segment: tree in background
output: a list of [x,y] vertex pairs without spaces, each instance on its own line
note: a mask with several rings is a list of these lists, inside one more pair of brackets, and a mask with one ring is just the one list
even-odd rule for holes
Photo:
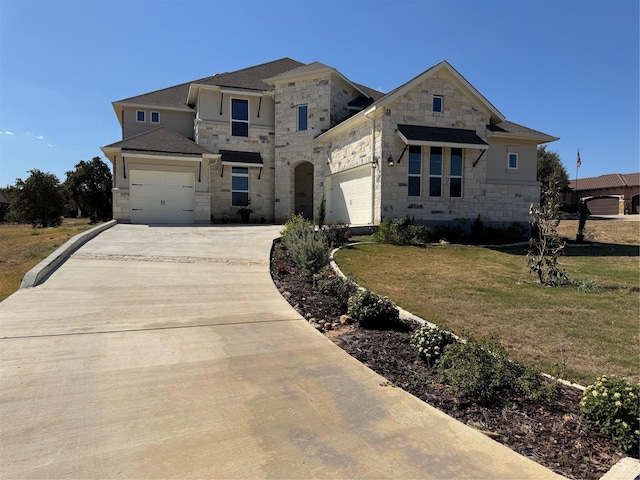
[[92,222],[112,219],[112,176],[110,168],[98,157],[94,157],[91,161],[81,161],[75,165],[75,170],[67,172],[64,186],[66,195],[68,199],[68,209],[81,211],[83,215],[89,216]]
[[59,179],[53,174],[34,169],[29,171],[30,175],[26,180],[17,179],[15,186],[5,190],[10,206],[12,218],[16,221],[27,223],[31,223],[34,227],[39,226],[43,227],[58,226],[62,223],[63,208],[64,200],[62,190]]
[[555,152],[547,151],[546,145],[538,146],[537,153],[537,180],[542,183],[540,205],[544,205],[546,201],[544,197],[544,192],[549,190],[551,186],[557,192],[564,192],[568,187],[569,181],[568,174],[560,159],[559,155]]

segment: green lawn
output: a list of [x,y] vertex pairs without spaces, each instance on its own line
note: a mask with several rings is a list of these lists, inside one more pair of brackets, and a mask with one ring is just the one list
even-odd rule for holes
[[474,247],[436,246],[426,248],[383,245],[359,245],[337,252],[336,260],[345,274],[353,277],[362,285],[388,297],[400,306],[425,319],[467,337],[495,337],[503,343],[514,359],[534,364],[544,371],[585,384],[602,374],[616,374],[638,381],[640,377],[639,266],[638,245],[610,244],[588,247],[568,247],[561,262],[570,277],[596,281],[602,288],[599,293],[585,293],[573,288],[541,287],[526,266],[525,247],[498,249],[486,249]]

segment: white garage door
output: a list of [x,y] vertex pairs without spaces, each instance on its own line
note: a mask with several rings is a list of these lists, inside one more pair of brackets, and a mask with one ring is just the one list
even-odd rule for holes
[[130,189],[131,223],[169,223],[186,224],[195,223],[195,178],[193,173],[160,171],[153,171],[131,170],[130,175]]
[[366,165],[328,177],[327,210],[327,221],[332,222],[342,222],[353,225],[369,225],[372,221],[372,180],[373,170],[370,165]]

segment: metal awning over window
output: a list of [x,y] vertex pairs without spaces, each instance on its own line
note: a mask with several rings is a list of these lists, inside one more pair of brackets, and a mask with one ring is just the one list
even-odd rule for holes
[[398,125],[398,135],[403,140],[406,145],[423,145],[441,147],[464,148],[469,148],[485,150],[488,149],[488,144],[472,130],[450,128],[407,125]]
[[263,166],[263,161],[259,153],[224,150],[220,150],[221,160],[222,166],[221,177],[224,176],[224,166],[227,165],[234,167],[242,167],[249,168],[253,167],[261,169],[260,170],[258,177],[260,180]]
[[263,161],[259,153],[222,150],[220,150],[222,164],[241,167],[263,167]]

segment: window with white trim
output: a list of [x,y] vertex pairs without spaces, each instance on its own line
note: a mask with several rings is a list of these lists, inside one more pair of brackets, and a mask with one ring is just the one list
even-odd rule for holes
[[508,169],[514,170],[513,169],[518,169],[518,154],[509,152],[508,155]]
[[308,127],[308,105],[299,105],[297,108],[297,131],[307,131]]
[[160,113],[156,111],[151,111],[150,116],[150,122],[153,124],[159,124],[160,122]]
[[421,179],[422,163],[421,146],[409,146],[408,169],[408,196],[421,196]]
[[249,101],[244,99],[231,99],[231,136],[249,137]]
[[147,113],[143,110],[137,110],[136,113],[136,122],[140,123],[144,123],[146,121],[146,117],[145,113]]
[[231,182],[231,194],[232,206],[247,205],[249,200],[249,167],[232,167]]
[[436,113],[442,113],[443,111],[443,97],[441,96],[436,96],[438,95],[434,96],[433,97],[432,111]]
[[430,154],[429,177],[429,196],[434,197],[442,197],[442,177],[443,155],[443,151],[442,147],[430,147]]
[[453,198],[457,198],[462,197],[463,164],[463,148],[452,148],[451,151],[450,167],[449,196]]

